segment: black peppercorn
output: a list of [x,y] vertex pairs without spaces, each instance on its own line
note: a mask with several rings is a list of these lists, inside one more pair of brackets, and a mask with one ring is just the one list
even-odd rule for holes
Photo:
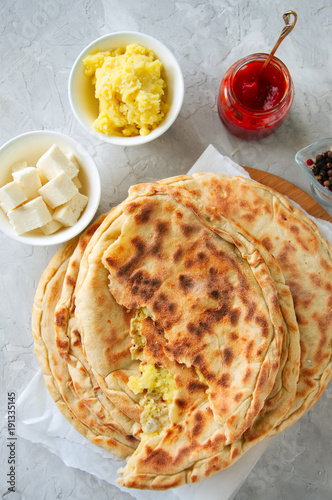
[[311,159],[307,159],[307,167],[311,170],[313,174],[320,184],[330,191],[332,191],[332,164],[331,160],[332,156],[332,149],[321,153],[316,156],[315,160]]

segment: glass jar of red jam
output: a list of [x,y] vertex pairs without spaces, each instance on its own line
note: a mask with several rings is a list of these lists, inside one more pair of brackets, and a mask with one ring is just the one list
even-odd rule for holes
[[248,56],[233,64],[223,77],[220,87],[218,101],[218,112],[222,121],[232,134],[244,139],[261,139],[271,134],[282,122],[290,110],[294,97],[294,86],[289,71],[282,61],[274,56],[260,77],[255,83],[255,78],[269,54],[257,53]]

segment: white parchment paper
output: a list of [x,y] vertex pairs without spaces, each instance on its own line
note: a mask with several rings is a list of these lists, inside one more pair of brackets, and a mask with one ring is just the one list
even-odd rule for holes
[[[134,490],[127,490],[116,485],[117,471],[125,463],[90,442],[74,429],[62,415],[46,389],[43,377],[39,370],[17,401],[17,412],[18,416],[17,431],[18,435],[32,442],[42,444],[50,451],[54,453],[68,466],[83,470],[128,492],[138,500],[156,500],[156,496],[161,500],[200,500],[204,498],[211,500],[231,500],[243,483],[255,464],[272,440],[267,439],[253,447],[233,465],[227,469],[219,472],[195,485],[186,485],[176,489],[163,492],[158,492]],[[220,154],[211,144],[204,152],[188,173],[208,171],[230,175],[239,175],[249,178],[249,174],[229,158]],[[324,236],[332,243],[332,224],[312,218],[316,223]]]

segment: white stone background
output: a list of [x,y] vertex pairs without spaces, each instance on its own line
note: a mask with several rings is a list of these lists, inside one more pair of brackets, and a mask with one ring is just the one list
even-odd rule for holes
[[[332,135],[332,6],[330,0],[279,0],[214,0],[210,1],[138,0],[28,0],[0,0],[0,145],[21,133],[38,129],[50,129],[68,134],[85,145],[98,166],[102,181],[102,197],[99,213],[104,212],[124,198],[130,185],[187,172],[210,143],[240,164],[271,172],[294,183],[309,193],[309,185],[301,175],[294,161],[295,152],[313,141]],[[143,147],[123,148],[100,142],[88,135],[75,120],[69,106],[67,87],[71,66],[82,49],[95,38],[107,33],[120,30],[141,31],[163,41],[176,56],[183,71],[185,83],[185,99],[180,115],[170,130],[162,137]],[[21,244],[0,233],[0,293],[1,455],[0,490],[3,498],[33,500],[73,499],[120,500],[134,498],[134,492],[124,493],[86,473],[66,467],[60,459],[41,446],[19,439],[17,447],[17,477],[15,494],[8,494],[6,482],[7,462],[5,416],[8,391],[15,391],[18,397],[38,369],[30,327],[33,296],[40,276],[57,247],[41,248]],[[236,495],[235,500],[278,499],[307,500],[330,500],[332,496],[332,389],[330,385],[315,406],[298,422],[276,439],[258,462]],[[290,9],[299,13],[297,26],[281,45],[277,54],[289,68],[295,84],[295,100],[290,114],[275,134],[259,142],[246,142],[229,135],[219,120],[216,105],[219,84],[224,73],[233,62],[250,53],[270,51],[283,27],[282,13]]]

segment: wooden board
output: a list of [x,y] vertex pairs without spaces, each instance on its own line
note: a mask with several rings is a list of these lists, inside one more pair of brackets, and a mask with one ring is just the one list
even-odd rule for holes
[[332,222],[332,219],[319,203],[314,200],[313,198],[296,186],[281,178],[272,174],[252,168],[244,167],[251,177],[254,180],[274,189],[299,204],[306,212],[315,217]]

